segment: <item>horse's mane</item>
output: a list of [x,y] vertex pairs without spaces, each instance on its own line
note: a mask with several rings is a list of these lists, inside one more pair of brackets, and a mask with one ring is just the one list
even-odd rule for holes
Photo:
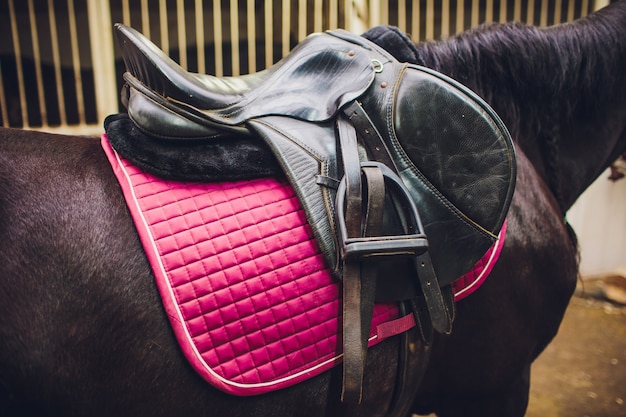
[[622,1],[576,22],[544,28],[539,28],[518,23],[486,24],[445,40],[418,44],[417,48],[426,65],[452,77],[471,88],[488,101],[501,116],[515,137],[535,135],[549,124],[559,123],[564,126],[582,117],[592,117],[599,114],[619,95],[625,94],[626,77],[620,75],[626,67],[626,2]]

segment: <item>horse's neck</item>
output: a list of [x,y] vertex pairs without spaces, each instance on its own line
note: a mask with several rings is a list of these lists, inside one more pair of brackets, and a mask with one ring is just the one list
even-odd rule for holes
[[626,78],[623,74],[626,67],[626,1],[620,1],[589,17],[576,22],[543,29],[517,24],[493,25],[481,27],[445,41],[419,45],[420,53],[427,65],[451,76],[473,89],[492,105],[504,120],[517,144],[527,155],[540,175],[553,190],[563,210],[567,210],[584,189],[626,148]]

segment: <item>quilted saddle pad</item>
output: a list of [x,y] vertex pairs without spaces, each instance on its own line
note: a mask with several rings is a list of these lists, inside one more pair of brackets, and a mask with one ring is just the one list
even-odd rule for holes
[[[340,363],[342,359],[340,286],[328,270],[298,201],[287,181],[270,178],[224,183],[186,183],[163,180],[144,172],[119,156],[110,146],[107,137],[102,135],[102,145],[119,182],[154,274],[165,309],[182,350],[190,363],[203,378],[217,388],[234,395],[254,395],[289,386],[319,374]],[[374,345],[415,325],[412,315],[399,317],[396,304],[379,304],[375,307],[369,346]],[[501,249],[504,227],[500,238],[473,270],[455,282],[455,299],[461,299],[476,289],[489,273]]]

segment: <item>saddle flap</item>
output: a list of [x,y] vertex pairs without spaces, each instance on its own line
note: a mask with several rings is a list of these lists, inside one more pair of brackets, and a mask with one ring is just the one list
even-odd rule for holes
[[444,75],[423,67],[408,66],[400,78],[392,104],[393,124],[390,128],[389,142],[402,179],[421,201],[420,212],[429,241],[434,264],[441,285],[446,285],[467,271],[494,242],[502,226],[512,199],[516,178],[514,147],[508,131],[496,113],[472,91]]
[[[477,95],[459,83],[440,73],[417,65],[392,63],[383,67],[372,86],[360,100],[361,107],[380,136],[399,174],[417,204],[428,240],[433,263],[440,285],[447,285],[466,272],[495,241],[505,219],[514,191],[516,176],[514,147],[508,131],[496,113]],[[369,155],[377,154],[370,146]]]
[[473,92],[449,77],[424,67],[409,66],[402,76],[393,105],[393,130],[392,141],[399,145],[398,151],[403,153],[403,159],[411,161],[407,166],[416,176],[420,175],[442,194],[459,210],[461,215],[489,234],[497,235],[503,223],[514,189],[516,169],[513,143],[504,124],[493,110]]

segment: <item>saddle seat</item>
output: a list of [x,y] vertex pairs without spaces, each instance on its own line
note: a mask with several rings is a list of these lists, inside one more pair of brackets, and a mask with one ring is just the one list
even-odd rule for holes
[[[374,298],[378,296],[405,302],[414,315],[424,339],[429,342],[431,331],[450,333],[455,310],[449,285],[472,268],[497,238],[511,202],[515,181],[515,155],[510,135],[496,113],[471,90],[440,73],[418,65],[399,62],[383,48],[359,36],[340,30],[310,35],[280,62],[256,75],[223,78],[186,72],[141,34],[120,24],[116,28],[126,66],[125,104],[136,129],[156,141],[177,143],[222,141],[244,137],[270,149],[298,197],[327,264],[343,282],[344,399],[360,403],[363,372]],[[406,356],[410,343],[405,341]],[[134,155],[122,155],[132,161]]]
[[124,52],[124,57],[128,72],[124,76],[127,83],[142,94],[131,94],[130,101],[156,100],[162,107],[159,112],[143,103],[133,103],[128,106],[130,116],[145,131],[158,137],[191,139],[211,137],[225,130],[232,130],[245,134],[249,130],[242,126],[247,121],[261,116],[278,115],[291,117],[312,122],[322,122],[335,116],[340,108],[363,94],[374,80],[371,60],[367,55],[355,53],[354,47],[340,38],[320,34],[309,36],[307,40],[296,46],[290,54],[275,65],[258,73],[232,77],[218,77],[187,72],[140,33],[131,28],[117,23],[117,35]]

